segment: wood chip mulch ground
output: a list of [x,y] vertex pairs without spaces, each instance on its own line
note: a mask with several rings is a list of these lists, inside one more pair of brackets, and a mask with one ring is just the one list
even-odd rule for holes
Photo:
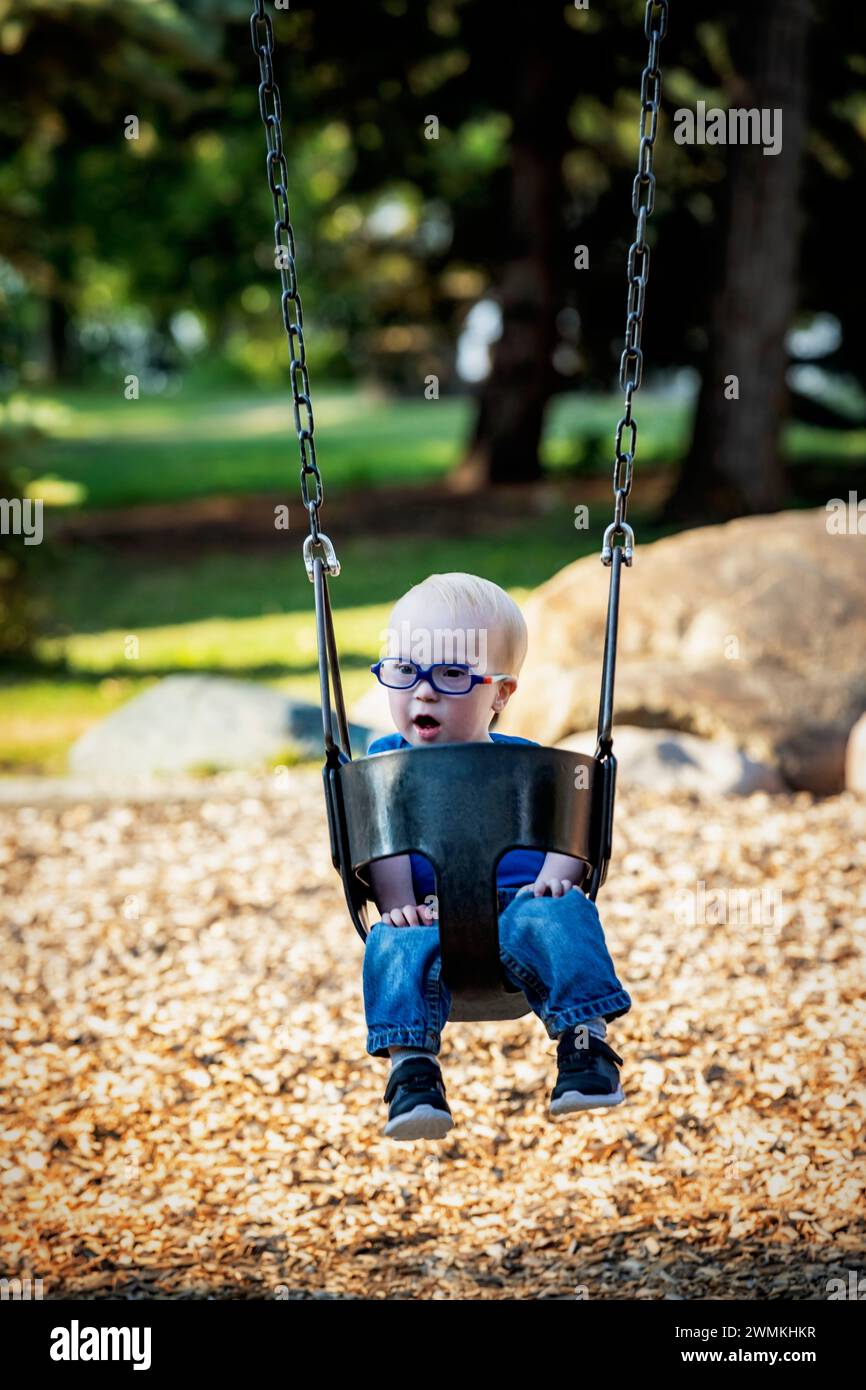
[[[634,1008],[609,1027],[608,1039],[623,1058],[624,1105],[552,1121],[546,1115],[556,1047],[533,1014],[515,1022],[448,1026],[441,1056],[456,1127],[445,1140],[400,1145],[381,1136],[387,1063],[366,1054],[361,988],[361,949],[330,862],[318,770],[296,769],[279,781],[252,778],[194,799],[0,808],[3,1111],[0,1144],[0,1275],[42,1278],[45,1298],[827,1299],[830,1280],[866,1272],[864,1001],[866,798],[794,796],[704,800],[621,790],[612,874],[598,897],[608,943]],[[736,891],[751,890],[750,913]]]

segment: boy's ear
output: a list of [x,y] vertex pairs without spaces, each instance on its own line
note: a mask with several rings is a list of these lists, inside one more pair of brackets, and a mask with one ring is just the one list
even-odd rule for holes
[[497,695],[493,703],[493,708],[499,711],[503,709],[516,689],[518,683],[516,679],[511,678],[499,682]]

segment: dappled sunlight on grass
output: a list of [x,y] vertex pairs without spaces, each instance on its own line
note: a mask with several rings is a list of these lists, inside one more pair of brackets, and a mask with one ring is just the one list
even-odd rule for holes
[[[163,674],[173,671],[213,671],[278,679],[295,677],[304,684],[317,679],[314,617],[310,613],[281,614],[235,619],[214,618],[198,622],[150,628],[138,635],[122,629],[45,640],[39,653],[49,660],[65,659],[71,672],[103,675],[132,673]],[[366,608],[352,608],[335,613],[335,630],[347,668],[363,658],[368,664],[378,655],[379,633],[387,621],[389,605],[377,605]],[[126,656],[131,635],[136,638],[134,658]]]
[[[242,620],[289,614],[313,623],[313,595],[302,560],[302,536],[287,537],[287,552],[206,551],[195,555],[179,544],[176,554],[149,556],[79,545],[63,555],[45,585],[53,625],[50,637],[121,630],[137,633],[218,619]],[[597,539],[575,529],[567,501],[560,511],[487,536],[444,537],[433,545],[421,545],[414,536],[388,538],[386,565],[378,538],[333,535],[343,567],[330,589],[335,614],[393,601],[430,571],[464,570],[480,574],[507,588],[535,588],[570,561],[600,546],[601,527]]]
[[[289,394],[280,398],[234,398],[219,405],[209,399],[194,403],[133,401],[116,403],[107,409],[83,406],[77,415],[38,440],[29,439],[20,444],[18,466],[34,477],[51,476],[83,489],[88,509],[171,502],[220,495],[239,495],[274,492],[298,497],[299,456]],[[318,454],[328,486],[384,485],[440,477],[458,462],[469,417],[469,403],[461,399],[438,402],[400,401],[384,404],[353,393],[316,404]]]
[[[83,489],[86,508],[104,508],[223,495],[297,490],[298,458],[291,395],[287,390],[260,394],[241,389],[216,391],[183,390],[173,398],[126,400],[122,393],[71,392],[14,397],[16,420],[31,423],[44,437],[24,440],[20,466],[34,478],[49,476]],[[348,388],[318,391],[315,404],[316,440],[326,488],[416,482],[440,477],[458,464],[467,442],[476,405],[473,396],[446,396],[435,402]],[[542,452],[544,463],[554,471],[570,467],[593,473],[607,472],[620,403],[615,396],[568,393],[550,403]],[[649,396],[644,399],[641,440],[644,459],[672,464],[683,448],[690,409],[687,403]]]
[[50,434],[60,435],[74,427],[78,415],[72,401],[65,402],[50,396],[33,395],[17,392],[10,395],[7,401],[0,403],[0,429],[36,428]]
[[[175,397],[126,399],[123,393],[67,392],[57,396],[17,393],[0,406],[0,428],[11,426],[34,426],[56,439],[170,438],[247,436],[250,432],[265,435],[287,432],[295,437],[291,393],[287,382],[286,390],[265,393],[239,390],[217,394],[182,391]],[[349,389],[317,391],[315,406],[316,424],[327,426],[357,423],[377,415],[382,426],[391,412],[400,417],[431,405],[426,401],[384,397],[378,392]],[[467,399],[454,397],[435,402],[437,406],[463,407]]]
[[[73,396],[67,401],[17,395],[0,408],[0,425],[34,425],[53,438],[75,440],[147,439],[154,443],[189,438],[243,438],[284,434],[295,436],[291,396],[288,390],[270,395],[236,393],[221,397],[187,397],[183,392],[172,400],[143,398],[128,400],[120,394],[107,397]],[[382,411],[384,403],[374,394],[347,390],[343,392],[321,393],[316,402],[316,422],[326,426],[351,423]]]
[[86,500],[86,489],[79,483],[48,476],[33,479],[25,486],[24,495],[30,499],[41,500],[47,507],[71,507],[83,505]]

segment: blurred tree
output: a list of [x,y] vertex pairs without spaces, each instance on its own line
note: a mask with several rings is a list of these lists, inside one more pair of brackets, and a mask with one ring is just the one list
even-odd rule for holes
[[[584,11],[544,6],[516,43],[492,43],[490,10],[479,0],[412,8],[394,0],[327,32],[310,29],[315,54],[324,53],[347,78],[328,104],[344,117],[357,151],[346,192],[362,192],[386,183],[392,160],[430,198],[446,201],[454,229],[439,281],[447,279],[447,263],[470,266],[480,281],[472,303],[483,297],[497,302],[503,321],[457,486],[537,477],[545,406],[553,393],[579,384],[608,390],[614,384],[622,341],[620,321],[626,252],[633,233],[629,194],[636,161],[640,74],[646,59],[642,0],[620,0]],[[857,95],[862,85],[866,24],[836,0],[818,0],[820,24],[810,51],[830,100],[813,100],[807,150],[816,200],[798,204],[808,93],[804,54],[810,11],[807,0],[774,0],[759,11],[737,0],[722,14],[707,0],[695,0],[685,19],[675,14],[663,50],[665,107],[656,148],[657,204],[649,234],[654,246],[646,336],[648,380],[660,369],[696,365],[703,382],[691,464],[673,503],[699,517],[777,504],[784,491],[778,443],[787,405],[785,336],[796,321],[828,308],[840,318],[848,363],[863,349],[851,294],[826,292],[831,278],[845,284],[833,248],[843,237],[853,254],[854,218],[830,228],[820,214],[826,198],[844,203],[848,178],[863,160],[866,123]],[[672,112],[701,100],[709,104],[784,107],[784,150],[773,157],[752,146],[674,146]],[[486,112],[502,116],[510,138],[485,167],[474,168],[472,190],[442,167],[440,152],[453,162],[462,138]],[[415,309],[442,318],[443,298],[428,281],[410,309],[407,296],[387,312],[396,322]],[[438,114],[442,128],[425,161],[418,137],[423,110]],[[804,225],[812,247],[805,294],[796,279],[798,233]],[[826,408],[795,392],[792,404],[802,417],[844,424]],[[723,377],[738,373],[742,396],[733,410],[722,396]],[[576,243],[589,247],[590,271],[572,266]],[[702,496],[708,446],[718,452]],[[416,87],[430,96],[420,110],[413,102]],[[400,25],[399,59],[394,55],[395,20]],[[359,247],[352,263],[360,271],[366,261]],[[849,44],[837,43],[843,24]]]
[[[478,413],[459,482],[537,477],[545,406],[556,390],[613,387],[622,343],[626,251],[634,232],[629,197],[636,159],[640,75],[646,56],[642,0],[616,0],[584,11],[556,3],[521,21],[478,0],[384,0],[339,11],[299,2],[274,14],[291,209],[311,357],[325,341],[359,379],[377,377],[420,393],[432,372],[446,391],[458,384],[454,347],[470,311],[482,301],[497,305],[503,322],[490,376],[478,386]],[[48,307],[45,329],[56,374],[74,372],[84,329],[97,317],[112,330],[125,313],[138,318],[168,353],[175,315],[191,308],[204,321],[211,352],[244,353],[246,362],[284,363],[255,59],[249,44],[249,0],[130,0],[120,7],[107,0],[5,0],[0,33],[0,252]],[[644,340],[649,385],[659,369],[696,366],[704,381],[691,468],[672,504],[687,509],[762,506],[779,491],[778,434],[785,408],[822,423],[837,422],[828,401],[779,391],[786,327],[822,311],[838,318],[842,342],[825,367],[864,375],[866,349],[850,275],[859,253],[859,222],[850,214],[866,151],[866,11],[837,0],[811,0],[816,19],[808,46],[812,88],[797,215],[795,139],[808,91],[800,69],[773,70],[770,16],[780,32],[778,53],[802,51],[806,0],[771,0],[753,20],[744,0],[724,9],[697,0],[675,12],[663,49],[664,109],[656,150],[657,204],[649,229],[653,252]],[[788,106],[782,156],[766,157],[754,149],[674,145],[671,120],[677,107],[738,102],[748,92]],[[741,400],[723,412],[716,383],[741,362]],[[753,338],[727,321],[734,310],[761,324]],[[589,247],[589,270],[574,269],[574,245]],[[125,354],[110,340],[105,358],[122,371]],[[123,137],[129,114],[141,120],[138,140]],[[699,491],[708,450],[716,481]],[[799,281],[795,276],[797,226],[804,242]],[[0,339],[3,354],[19,351],[17,335]]]
[[[491,265],[502,315],[502,333],[494,345],[490,375],[482,386],[474,433],[454,483],[459,488],[488,483],[529,481],[541,475],[539,452],[546,406],[559,384],[554,363],[559,335],[556,322],[564,303],[570,266],[563,214],[564,201],[563,161],[570,143],[568,119],[574,96],[574,65],[577,37],[557,5],[539,7],[525,28],[512,65],[498,57],[485,74],[489,95],[507,114],[512,132],[507,213],[501,231],[491,226]],[[490,21],[476,5],[472,53],[490,53],[481,25]]]
[[193,7],[197,15],[187,16],[170,0],[156,7],[145,0],[129,0],[121,7],[108,0],[92,0],[86,7],[71,0],[58,0],[49,7],[37,0],[6,0],[0,31],[0,75],[6,98],[0,123],[0,154],[10,161],[0,188],[0,253],[40,292],[47,307],[47,340],[51,367],[56,378],[75,375],[75,339],[69,329],[78,314],[84,262],[100,245],[100,232],[117,201],[110,194],[103,206],[95,207],[91,196],[98,183],[93,177],[102,156],[109,155],[118,196],[130,190],[125,175],[131,141],[125,139],[126,117],[141,114],[143,104],[157,100],[172,119],[182,119],[194,104],[189,78],[214,73],[214,35],[205,24],[194,25],[193,18],[204,19],[214,7],[204,3]]
[[806,49],[811,16],[811,0],[770,0],[762,10],[740,1],[728,8],[728,39],[732,61],[721,107],[771,111],[782,147],[769,156],[759,144],[733,144],[726,147],[727,172],[719,224],[721,276],[715,275],[707,330],[708,344],[690,455],[662,515],[668,521],[722,520],[748,512],[778,511],[786,497],[786,486],[780,451],[781,427],[786,417],[787,337],[799,299],[796,278],[801,219],[798,210],[807,103]]

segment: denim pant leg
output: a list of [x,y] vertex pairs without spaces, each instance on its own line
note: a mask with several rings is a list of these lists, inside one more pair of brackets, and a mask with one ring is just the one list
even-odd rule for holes
[[571,889],[559,897],[520,894],[509,904],[499,918],[501,959],[511,982],[523,988],[527,1001],[546,1027],[549,1036],[555,1039],[567,1028],[599,1014],[609,1021],[627,1012],[633,1003],[615,973],[595,903],[578,889]]
[[438,925],[397,927],[378,921],[371,928],[366,941],[363,965],[363,992],[368,1033],[366,1050],[373,1056],[388,1056],[389,1046],[413,1046],[439,1053],[441,1033],[451,1008],[451,995],[441,978],[441,960]]

